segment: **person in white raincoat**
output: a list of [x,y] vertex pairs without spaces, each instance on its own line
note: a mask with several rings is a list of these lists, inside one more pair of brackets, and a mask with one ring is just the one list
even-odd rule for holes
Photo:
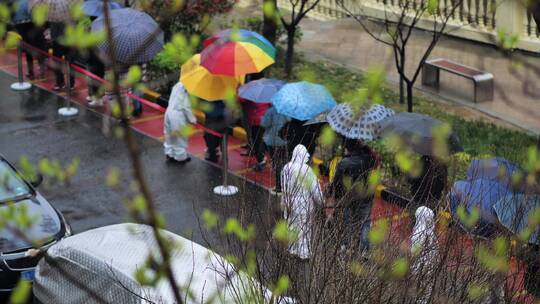
[[[424,206],[419,206],[415,212],[416,222],[411,235],[411,252],[414,257],[414,262],[411,268],[413,274],[421,275],[419,274],[421,273],[431,274],[434,270],[438,252],[437,238],[435,232],[435,218],[433,210]],[[425,282],[427,284],[424,294],[419,296],[417,303],[428,303],[431,296],[432,288],[431,282]]]
[[189,96],[183,85],[179,81],[173,88],[169,99],[167,108],[164,119],[164,152],[168,160],[173,160],[179,162],[186,162],[191,159],[187,153],[188,139],[181,135],[181,130],[189,123],[195,123],[196,119],[192,111]]
[[281,203],[284,210],[284,215],[289,225],[289,229],[299,233],[297,240],[289,246],[289,253],[297,256],[302,259],[308,259],[311,255],[311,248],[310,244],[311,238],[311,221],[314,211],[316,205],[322,205],[323,197],[318,180],[308,163],[310,156],[305,146],[298,145],[293,149],[291,161],[284,166],[281,174],[282,194],[283,192]]

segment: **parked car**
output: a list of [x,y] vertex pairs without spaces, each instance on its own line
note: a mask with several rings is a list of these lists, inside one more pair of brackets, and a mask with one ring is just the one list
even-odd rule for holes
[[38,192],[34,188],[41,182],[41,178],[31,183],[25,180],[19,172],[0,154],[0,210],[7,210],[12,203],[15,208],[25,207],[29,217],[33,218],[35,222],[27,229],[16,228],[15,223],[10,223],[5,227],[0,229],[0,293],[4,294],[11,291],[20,279],[33,280],[35,268],[39,259],[28,254],[36,248],[36,243],[40,249],[49,247],[65,237],[71,235],[71,229],[62,214],[58,211]]
[[[148,256],[158,256],[156,244],[151,226],[136,224],[117,224],[87,231],[67,238],[49,248],[46,256],[38,263],[33,289],[35,303],[84,303],[88,304],[99,303],[152,303],[169,304],[176,303],[168,281],[163,279],[153,286],[141,286],[136,279],[136,271],[146,264]],[[182,237],[167,231],[162,231],[163,235],[172,245],[171,265],[176,281],[182,288],[183,299],[185,304],[206,303],[262,303],[271,298],[271,292],[245,273],[237,271],[225,259],[209,249]],[[274,303],[295,303],[289,298],[280,298]],[[256,296],[259,301],[252,301]],[[190,291],[186,297],[186,289]],[[214,301],[209,300],[215,296]],[[244,296],[250,297],[251,301]]]

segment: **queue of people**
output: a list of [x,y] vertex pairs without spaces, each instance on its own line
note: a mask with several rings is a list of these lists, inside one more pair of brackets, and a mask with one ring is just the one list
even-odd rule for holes
[[[62,42],[67,22],[56,20],[49,20],[39,27],[32,20],[31,14],[33,7],[29,7],[28,1],[17,1],[17,8],[11,19],[11,24],[27,45],[23,49],[27,64],[27,72],[25,76],[31,80],[36,78],[34,68],[34,58],[38,58],[39,70],[38,79],[46,78],[47,67],[52,69],[54,77],[53,91],[65,91],[68,82],[72,90],[76,84],[75,74],[72,72],[66,75],[65,63],[70,65],[75,63],[83,66],[91,73],[97,77],[87,77],[88,94],[86,98],[89,107],[108,107],[109,103],[114,100],[114,94],[110,92],[102,92],[101,87],[106,71],[113,67],[106,64],[99,55],[103,50],[96,48],[80,51],[74,48],[66,46]],[[142,105],[138,101],[125,97],[126,93],[131,93],[131,88],[121,88],[122,100],[128,110],[128,117],[141,115]],[[101,4],[96,1],[88,3],[84,1],[83,10],[89,21],[89,31],[94,22],[100,17],[102,11],[97,10],[86,10],[86,8]],[[120,79],[125,78],[130,64],[119,63]],[[58,59],[48,59],[46,54],[52,49],[52,55]],[[110,2],[112,9],[121,8],[119,4]]]

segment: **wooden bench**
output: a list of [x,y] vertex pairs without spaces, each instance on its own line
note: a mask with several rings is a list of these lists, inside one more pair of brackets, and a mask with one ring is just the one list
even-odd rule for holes
[[439,59],[426,60],[422,68],[422,84],[429,86],[439,86],[440,70],[443,70],[472,80],[474,84],[474,102],[489,101],[493,99],[494,85],[492,74],[469,67],[446,59],[439,58]]

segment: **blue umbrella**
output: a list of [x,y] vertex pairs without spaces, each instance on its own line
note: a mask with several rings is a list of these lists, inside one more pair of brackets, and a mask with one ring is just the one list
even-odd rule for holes
[[258,80],[252,81],[244,85],[239,88],[239,95],[241,98],[260,103],[269,103],[274,94],[276,94],[286,82],[282,80],[270,79],[263,78]]
[[303,81],[302,82],[290,83],[283,86],[271,99],[272,102],[277,111],[282,114],[302,121],[311,119],[321,113],[330,110],[336,106],[336,102],[328,90],[324,86]]
[[[104,2],[101,0],[89,0],[82,3],[81,8],[85,15],[92,17],[99,17],[103,14],[104,8]],[[123,8],[123,6],[117,2],[110,1],[108,2],[109,6],[109,9],[112,10],[119,9]]]
[[493,157],[495,158],[476,159],[472,160],[470,165],[467,171],[466,175],[468,180],[479,179],[488,179],[502,182],[508,185],[511,181],[512,174],[521,170],[519,166],[511,162],[504,158],[500,157]]
[[463,205],[469,213],[474,207],[478,207],[480,211],[480,225],[490,224],[495,225],[499,222],[493,208],[497,201],[507,195],[512,193],[510,189],[499,182],[486,179],[476,179],[472,181],[459,181],[455,182],[449,194],[450,205],[452,214],[456,214],[459,205]]
[[[118,62],[125,65],[130,65],[148,62],[154,58],[154,56],[162,50],[164,43],[164,37],[163,32],[155,21],[148,14],[129,8],[112,10],[110,15],[111,29],[113,34],[114,48],[115,55]],[[109,45],[107,39],[98,45],[99,54],[101,58],[107,65],[111,64],[109,56]],[[92,31],[98,31],[105,30],[105,19],[101,16],[92,22]]]
[[[493,207],[500,223],[513,233],[518,234],[522,232],[528,225],[530,213],[540,208],[540,195],[528,195],[521,193],[516,193],[502,197]],[[531,234],[528,241],[530,243],[539,243],[539,230],[537,226],[536,228]]]
[[12,24],[21,24],[28,23],[32,22],[32,18],[29,12],[28,1],[26,0],[19,0],[17,1],[16,2],[16,10],[12,16],[11,21]]

